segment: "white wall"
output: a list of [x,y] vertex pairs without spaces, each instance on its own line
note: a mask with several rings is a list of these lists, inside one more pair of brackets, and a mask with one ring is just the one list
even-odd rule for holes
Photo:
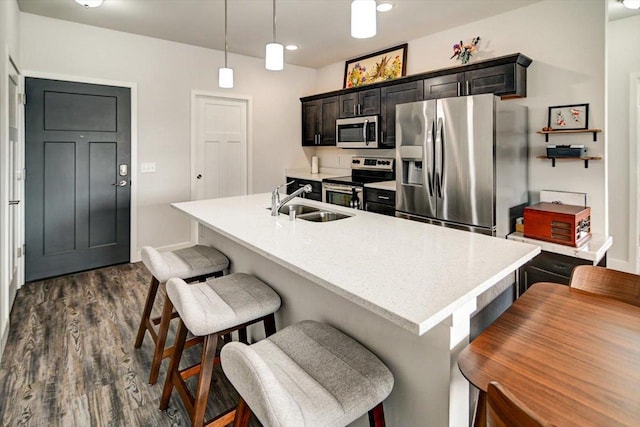
[[2,0],[0,4],[0,360],[4,349],[9,327],[8,321],[10,312],[9,301],[9,248],[8,243],[9,227],[7,211],[9,198],[8,191],[8,156],[9,133],[8,122],[8,101],[7,94],[8,86],[9,56],[20,67],[19,44],[19,13],[17,4],[15,0]]
[[[547,124],[548,106],[584,103],[590,103],[589,127],[604,128],[605,29],[606,17],[606,2],[599,0],[545,0],[526,7],[408,42],[407,75],[457,65],[451,58],[453,43],[460,40],[469,41],[475,36],[481,36],[479,51],[471,60],[475,61],[520,52],[531,58],[533,62],[527,70],[527,98],[507,101],[529,106],[530,146],[530,189],[536,198],[538,190],[547,189],[587,192],[592,212],[592,232],[607,233],[605,162],[591,161],[587,170],[581,162],[559,162],[553,169],[549,161],[535,159],[536,155],[544,155],[546,145],[544,137],[535,133]],[[343,83],[344,61],[318,70],[316,93],[341,89]],[[605,157],[605,133],[598,136],[598,142],[593,142],[590,134],[556,137],[549,142],[560,144],[583,144],[588,147],[590,155]],[[320,152],[321,163],[330,164],[334,162],[333,156],[346,154],[338,149],[325,149]]]
[[608,149],[609,185],[610,230],[615,242],[609,253],[609,260],[613,261],[612,266],[631,272],[635,270],[634,259],[637,250],[632,246],[637,244],[637,224],[638,212],[634,212],[636,205],[629,201],[638,199],[637,188],[632,185],[632,179],[637,173],[638,163],[632,145],[639,142],[630,136],[630,101],[629,97],[632,92],[630,85],[630,74],[640,72],[640,53],[634,48],[629,48],[640,39],[640,15],[609,22],[607,37],[607,57],[608,69],[607,84],[608,112],[607,110],[609,144]]
[[287,65],[283,73],[266,71],[262,59],[229,54],[229,65],[235,71],[235,89],[221,90],[217,85],[217,69],[223,65],[223,52],[58,20],[21,12],[21,33],[22,65],[25,70],[138,83],[138,162],[157,162],[157,174],[138,174],[138,246],[166,247],[188,241],[190,237],[189,222],[184,216],[170,208],[169,203],[190,200],[190,90],[200,90],[220,93],[250,95],[253,101],[253,177],[252,192],[266,192],[284,181],[284,168],[307,161],[300,144],[300,97],[314,88],[316,72],[312,69]]

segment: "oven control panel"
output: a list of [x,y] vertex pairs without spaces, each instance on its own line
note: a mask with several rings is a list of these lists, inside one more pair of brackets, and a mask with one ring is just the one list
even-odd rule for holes
[[379,170],[384,171],[393,171],[395,158],[359,157],[352,157],[351,168],[354,169]]

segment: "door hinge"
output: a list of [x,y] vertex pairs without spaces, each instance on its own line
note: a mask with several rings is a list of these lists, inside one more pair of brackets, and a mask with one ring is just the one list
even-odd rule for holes
[[28,104],[27,103],[27,98],[26,94],[18,94],[18,103],[24,105]]
[[22,247],[22,254],[25,255],[26,255],[26,244],[23,244]]
[[17,258],[20,258],[22,255],[22,247],[18,247],[17,250]]

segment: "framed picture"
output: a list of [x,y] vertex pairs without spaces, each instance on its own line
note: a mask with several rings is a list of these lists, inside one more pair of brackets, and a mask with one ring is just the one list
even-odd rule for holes
[[407,43],[371,54],[345,61],[344,88],[358,87],[377,82],[395,79],[406,75],[406,69]]
[[554,130],[581,130],[588,129],[588,116],[589,104],[578,104],[576,105],[555,106],[549,107],[548,126]]

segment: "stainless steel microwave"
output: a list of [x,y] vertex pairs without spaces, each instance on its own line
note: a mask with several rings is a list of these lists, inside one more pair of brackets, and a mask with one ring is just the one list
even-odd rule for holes
[[344,148],[379,148],[379,116],[362,116],[342,119],[336,119],[336,129],[337,147]]

